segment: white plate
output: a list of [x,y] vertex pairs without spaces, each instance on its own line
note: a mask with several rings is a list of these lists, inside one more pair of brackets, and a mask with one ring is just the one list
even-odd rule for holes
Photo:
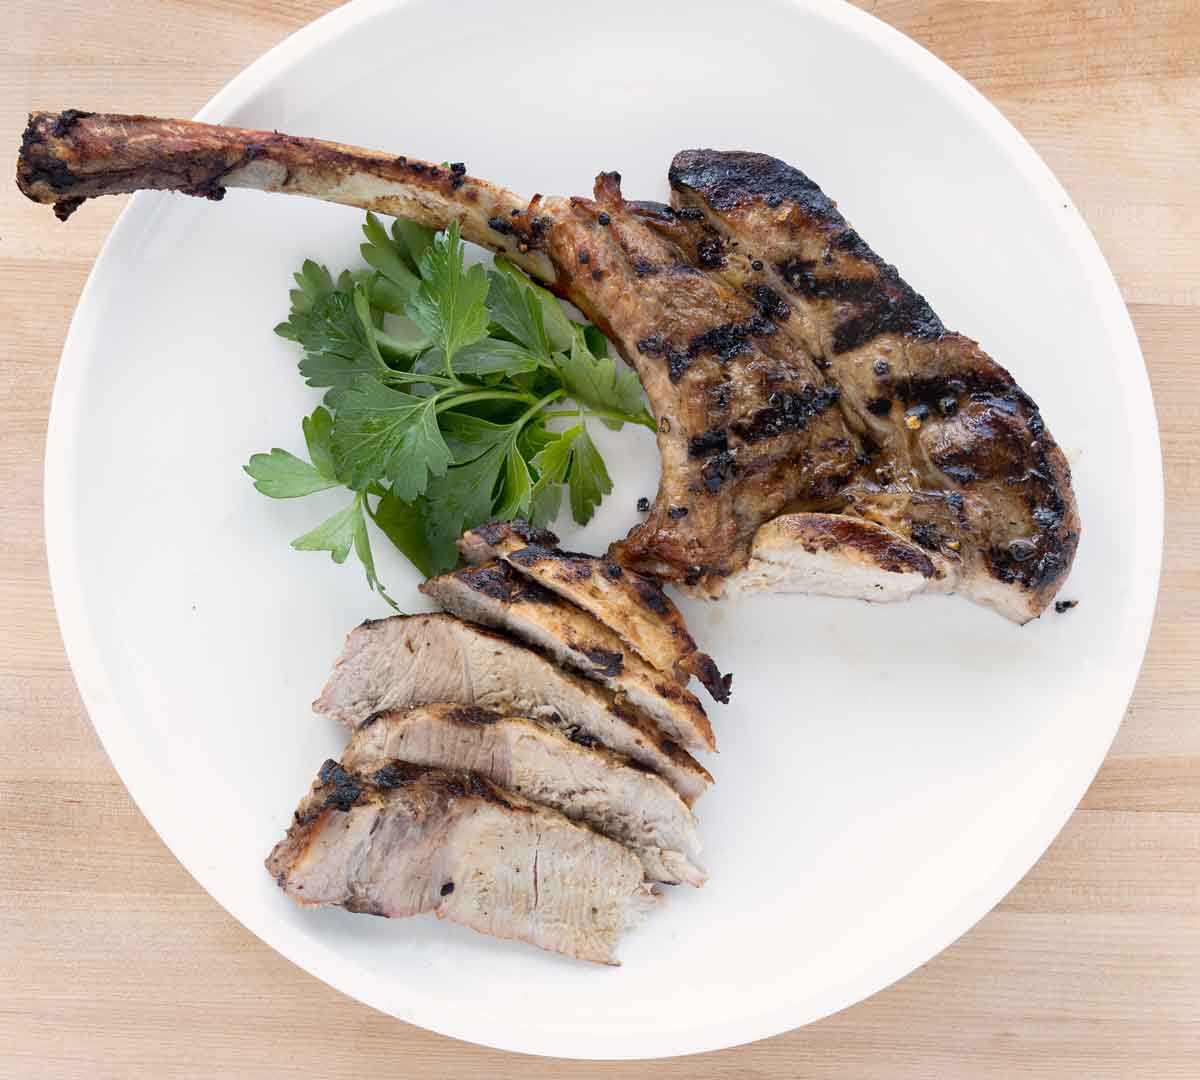
[[[662,197],[672,153],[689,145],[761,149],[795,163],[827,188],[873,246],[929,297],[948,325],[978,338],[1036,399],[1074,466],[1085,534],[1066,595],[1081,606],[1021,629],[953,597],[889,607],[781,596],[687,609],[698,637],[737,675],[734,705],[712,710],[723,752],[712,764],[719,784],[700,806],[711,883],[701,891],[678,889],[623,947],[624,967],[608,971],[421,918],[398,923],[293,907],[261,867],[323,757],[341,749],[342,733],[307,709],[350,626],[384,612],[355,569],[286,547],[339,500],[337,495],[279,504],[257,495],[239,469],[252,451],[302,445],[297,421],[316,399],[295,374],[295,350],[270,332],[285,310],[289,273],[308,255],[338,267],[355,261],[360,213],[303,200],[232,191],[221,205],[169,195],[137,195],[98,261],[72,326],[55,394],[47,451],[46,524],[55,597],[70,658],[94,725],[140,808],[192,874],[247,927],[307,971],[378,1009],[439,1032],[516,1051],[598,1058],[661,1056],[721,1048],[806,1023],[862,999],[927,960],[981,917],[1028,869],[1064,822],[1103,758],[1134,684],[1151,620],[1161,548],[1161,472],[1154,411],[1138,346],[1112,277],[1068,197],[1030,148],[976,92],[924,50],[858,10],[828,3],[743,2],[732,19],[725,1],[607,2],[358,3],[319,20],[252,65],[204,109],[200,119],[320,136],[442,160],[467,160],[472,172],[524,191],[587,192],[598,169],[620,169],[631,197]],[[651,438],[629,433],[607,440],[618,487],[590,528],[569,535],[570,546],[598,549],[634,523],[636,497],[653,494],[657,465]],[[403,601],[421,607],[411,568],[389,556],[381,575]]]

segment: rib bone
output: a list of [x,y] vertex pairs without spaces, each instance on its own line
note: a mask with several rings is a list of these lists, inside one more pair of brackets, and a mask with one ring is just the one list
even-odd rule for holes
[[234,186],[301,194],[397,215],[439,228],[458,218],[467,239],[506,256],[577,307],[609,336],[640,376],[657,422],[662,479],[650,514],[610,553],[622,565],[715,597],[729,587],[763,583],[752,553],[766,553],[780,584],[872,599],[900,598],[919,590],[865,573],[859,548],[814,539],[810,529],[771,526],[781,516],[835,515],[863,522],[881,543],[923,551],[931,566],[923,591],[957,591],[1021,623],[1043,612],[1069,573],[1081,529],[1068,466],[1032,399],[974,341],[946,329],[930,305],[850,227],[833,202],[801,171],[760,153],[683,150],[670,168],[673,206],[625,200],[617,173],[600,174],[593,198],[523,198],[449,167],[317,140],[140,116],[95,115],[73,111],[32,115],[17,167],[24,193],[66,217],[86,198],[144,188],[171,189],[215,199]]

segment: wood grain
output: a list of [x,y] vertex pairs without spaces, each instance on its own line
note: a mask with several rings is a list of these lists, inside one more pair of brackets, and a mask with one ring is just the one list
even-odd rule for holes
[[[1123,729],[1080,808],[1048,853],[992,914],[950,949],[886,992],[822,1023],[744,1048],[671,1062],[588,1065],[518,1057],[461,1044],[398,1023],[338,995],[252,939],[183,872],[129,800],[90,729],[62,654],[46,579],[40,523],[41,456],[55,363],[78,292],[121,201],[97,202],[65,229],[0,184],[0,369],[6,407],[0,434],[0,707],[0,1077],[100,1078],[385,1076],[807,1078],[1196,1077],[1200,1072],[1200,465],[1200,17],[1195,0],[880,0],[862,5],[922,43],[970,79],[1012,119],[1065,182],[1113,266],[1141,338],[1160,410],[1167,484],[1167,545],[1158,617],[1147,661]],[[70,106],[187,115],[264,49],[331,6],[321,0],[58,0],[7,0],[0,49],[0,130],[13,146],[29,108]]]

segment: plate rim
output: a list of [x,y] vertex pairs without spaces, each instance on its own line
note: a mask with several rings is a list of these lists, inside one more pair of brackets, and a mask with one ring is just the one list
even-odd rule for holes
[[[99,253],[81,293],[64,342],[50,407],[43,473],[45,547],[54,606],[70,667],[94,730],[132,800],[172,854],[222,908],[276,952],[335,989],[382,1012],[443,1035],[512,1052],[597,1060],[661,1058],[728,1048],[792,1030],[849,1007],[891,985],[940,953],[983,918],[1028,872],[1065,825],[1099,769],[1119,727],[1142,666],[1154,618],[1161,569],[1164,507],[1161,443],[1149,377],[1133,324],[1107,261],[1067,192],[1032,146],[983,94],[936,56],[898,30],[844,0],[786,0],[792,5],[888,52],[918,77],[935,82],[941,95],[964,107],[1039,192],[1072,211],[1062,225],[1064,241],[1075,251],[1118,355],[1128,356],[1132,412],[1150,420],[1138,451],[1155,465],[1143,474],[1142,494],[1154,511],[1138,519],[1134,543],[1131,656],[1138,658],[1123,681],[1122,708],[1072,762],[1033,825],[989,874],[986,885],[963,898],[936,930],[906,942],[884,963],[822,992],[816,1006],[791,1004],[715,1025],[627,1037],[615,1048],[610,1036],[530,1024],[522,1027],[473,1014],[465,1019],[452,1003],[430,1000],[409,989],[398,1008],[395,986],[366,971],[349,978],[332,949],[307,943],[302,959],[265,918],[245,918],[217,882],[211,866],[188,838],[189,830],[132,739],[108,682],[79,588],[82,579],[73,557],[74,513],[71,496],[68,437],[81,399],[78,378],[97,332],[94,312],[109,266],[140,231],[154,227],[154,215],[140,194],[122,211]],[[412,0],[351,0],[292,33],[236,75],[195,116],[198,121],[219,122],[251,98],[272,75],[379,14],[408,6]]]

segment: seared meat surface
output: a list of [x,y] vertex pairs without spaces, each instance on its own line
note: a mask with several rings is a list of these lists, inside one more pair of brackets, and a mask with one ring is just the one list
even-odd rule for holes
[[[670,170],[673,203],[679,213],[702,215],[697,227],[722,253],[715,274],[742,293],[757,298],[774,327],[770,335],[811,358],[818,371],[812,382],[818,395],[833,395],[861,464],[829,500],[802,499],[788,509],[832,510],[879,524],[927,552],[942,590],[956,588],[1020,621],[1039,613],[1055,594],[1073,559],[1080,529],[1067,462],[1046,429],[1036,405],[974,341],[946,330],[929,304],[849,226],[830,199],[802,172],[766,155],[699,150],[678,154]],[[760,435],[757,428],[741,431],[739,448]],[[760,414],[774,432],[776,418]]]
[[728,702],[732,677],[722,675],[711,657],[699,651],[678,609],[656,582],[627,569],[614,560],[558,549],[556,536],[540,529],[531,542],[529,528],[522,523],[494,522],[469,531],[459,542],[465,558],[472,562],[498,556],[517,571],[595,616],[659,671],[672,675],[683,685],[693,673],[717,701]]
[[266,860],[266,867],[284,891],[303,906],[338,905],[351,911],[400,918],[429,912],[493,936],[524,941],[571,957],[617,965],[615,950],[620,934],[638,923],[656,901],[637,857],[622,845],[470,773],[444,771],[397,761],[373,764],[367,772],[354,772],[327,760],[284,837]]
[[830,199],[802,172],[764,154],[684,150],[671,165],[672,205],[627,201],[615,173],[600,174],[593,198],[538,197],[528,202],[500,187],[423,162],[312,140],[190,123],[70,112],[32,115],[17,169],[23,192],[66,216],[86,198],[145,187],[174,189],[215,199],[232,186],[299,193],[401,215],[438,227],[460,218],[467,238],[505,254],[579,308],[609,335],[640,376],[657,419],[662,468],[660,491],[649,514],[612,553],[621,565],[716,596],[732,583],[814,589],[875,598],[911,595],[911,579],[899,587],[879,576],[913,569],[863,573],[862,545],[798,547],[778,559],[780,543],[809,534],[805,521],[774,528],[759,546],[760,561],[777,564],[769,575],[753,564],[757,533],[780,516],[834,514],[875,524],[930,560],[925,589],[960,592],[1020,622],[1041,614],[1071,569],[1080,527],[1067,464],[1030,397],[970,339],[946,330],[929,304],[849,226]]
[[666,781],[602,747],[588,748],[570,740],[555,728],[520,717],[507,717],[476,706],[441,705],[375,714],[357,730],[341,758],[341,765],[352,772],[370,772],[395,759],[417,764],[475,773],[501,787],[557,811],[627,845],[642,860],[648,878],[661,883],[702,885],[706,876],[698,861],[700,847],[693,814]]
[[424,582],[420,590],[454,615],[505,632],[545,652],[559,662],[600,683],[645,712],[669,736],[689,750],[716,748],[712,727],[699,701],[671,676],[655,670],[598,619],[517,572],[501,560],[475,564]]
[[664,777],[690,806],[712,783],[712,777],[696,760],[637,709],[620,701],[607,689],[566,672],[533,651],[491,631],[440,613],[366,621],[352,632],[314,709],[355,729],[376,712],[439,703],[475,705],[505,714],[525,716],[551,722],[585,745],[600,743]]

